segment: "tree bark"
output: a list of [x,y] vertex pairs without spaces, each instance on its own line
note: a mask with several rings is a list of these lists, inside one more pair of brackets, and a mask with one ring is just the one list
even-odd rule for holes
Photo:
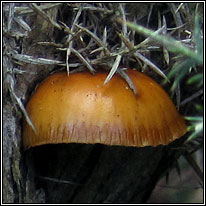
[[[3,110],[3,203],[145,203],[152,191],[159,178],[173,165],[180,154],[179,150],[173,150],[182,144],[182,139],[178,140],[168,146],[150,147],[141,148],[114,146],[78,144],[65,144],[40,146],[26,151],[23,150],[22,141],[22,113],[11,90],[12,84],[14,84],[14,93],[21,99],[24,104],[28,101],[29,96],[35,88],[36,83],[45,78],[54,67],[52,66],[42,66],[23,63],[20,67],[8,53],[4,55]],[[51,59],[55,59],[55,53],[54,48],[35,46],[35,42],[53,40],[54,28],[48,22],[38,15],[32,15],[25,19],[32,29],[25,38],[14,38],[5,33],[4,38],[4,43],[6,47],[5,52],[9,50],[15,50],[20,53],[30,55],[34,57],[43,57]],[[8,16],[9,4],[4,4],[4,22],[8,23]],[[14,68],[18,68],[28,73],[18,74],[14,74]],[[55,19],[58,9],[52,9],[50,15]],[[18,26],[14,24],[11,29],[22,32]]]

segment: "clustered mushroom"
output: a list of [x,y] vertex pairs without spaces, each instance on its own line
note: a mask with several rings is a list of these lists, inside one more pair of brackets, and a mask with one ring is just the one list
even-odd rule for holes
[[98,143],[110,145],[137,146],[135,147],[165,145],[182,136],[186,133],[186,125],[184,120],[167,94],[154,80],[142,73],[128,68],[126,72],[132,81],[137,91],[137,95],[130,89],[126,81],[117,74],[104,86],[104,81],[107,76],[107,72],[99,72],[93,75],[88,72],[82,72],[71,74],[68,76],[66,72],[62,72],[56,73],[50,76],[41,83],[29,101],[26,108],[28,114],[36,130],[36,133],[29,124],[24,120],[23,141],[25,149],[39,145],[63,143],[86,143],[93,144]]

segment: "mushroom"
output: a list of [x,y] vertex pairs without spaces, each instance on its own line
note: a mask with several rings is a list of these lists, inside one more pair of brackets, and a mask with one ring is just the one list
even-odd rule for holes
[[63,143],[84,143],[93,144],[98,143],[110,145],[137,146],[135,147],[165,145],[182,136],[186,133],[186,125],[184,120],[167,94],[154,80],[142,73],[128,68],[126,72],[137,89],[137,95],[130,89],[126,81],[117,74],[104,86],[104,81],[107,75],[104,71],[93,75],[88,72],[73,73],[68,77],[66,72],[55,73],[47,78],[40,84],[28,103],[26,107],[27,112],[37,132],[34,131],[25,120],[23,126],[23,143],[25,149],[39,145]]

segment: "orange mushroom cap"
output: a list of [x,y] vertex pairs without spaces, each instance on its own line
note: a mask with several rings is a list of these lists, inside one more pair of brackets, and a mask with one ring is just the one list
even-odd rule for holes
[[33,124],[36,129],[37,133],[24,121],[23,136],[23,141],[25,149],[38,145],[62,143],[98,143],[110,145],[114,145],[135,146],[139,147],[146,146],[156,146],[161,144],[165,145],[180,137],[186,133],[186,125],[183,118],[178,112],[167,94],[157,83],[147,76],[135,70],[130,69],[126,71],[138,91],[136,97],[124,79],[117,74],[104,86],[104,81],[108,73],[98,73],[94,75],[86,72],[72,74],[68,77],[66,72],[57,73],[50,76],[39,85],[36,91],[28,103],[26,109]]

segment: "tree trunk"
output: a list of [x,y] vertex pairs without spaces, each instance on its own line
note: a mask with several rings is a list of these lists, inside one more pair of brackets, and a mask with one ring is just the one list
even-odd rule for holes
[[[3,203],[145,203],[147,200],[159,178],[164,175],[177,159],[180,154],[175,148],[181,145],[181,140],[178,140],[168,146],[150,147],[141,148],[114,146],[78,144],[65,144],[40,146],[26,151],[23,150],[22,141],[22,113],[14,95],[20,98],[24,104],[28,101],[29,96],[34,89],[37,82],[45,78],[54,67],[46,65],[41,66],[27,63],[24,62],[20,65],[15,62],[13,57],[9,55],[9,51],[16,51],[20,54],[26,54],[35,57],[42,57],[50,59],[55,59],[55,49],[50,47],[36,46],[36,42],[53,40],[54,27],[39,15],[32,15],[26,17],[25,21],[29,24],[31,29],[25,37],[12,37],[10,31],[19,31],[22,35],[22,28],[15,23],[12,23],[12,28],[4,32],[4,41],[5,49],[3,65],[4,66],[3,111]],[[3,6],[4,12],[4,23],[8,26],[9,12],[9,5],[11,9],[14,5],[5,3]],[[54,7],[48,14],[55,19],[58,10]],[[28,73],[16,73],[14,68],[18,68],[22,71],[26,71]]]

